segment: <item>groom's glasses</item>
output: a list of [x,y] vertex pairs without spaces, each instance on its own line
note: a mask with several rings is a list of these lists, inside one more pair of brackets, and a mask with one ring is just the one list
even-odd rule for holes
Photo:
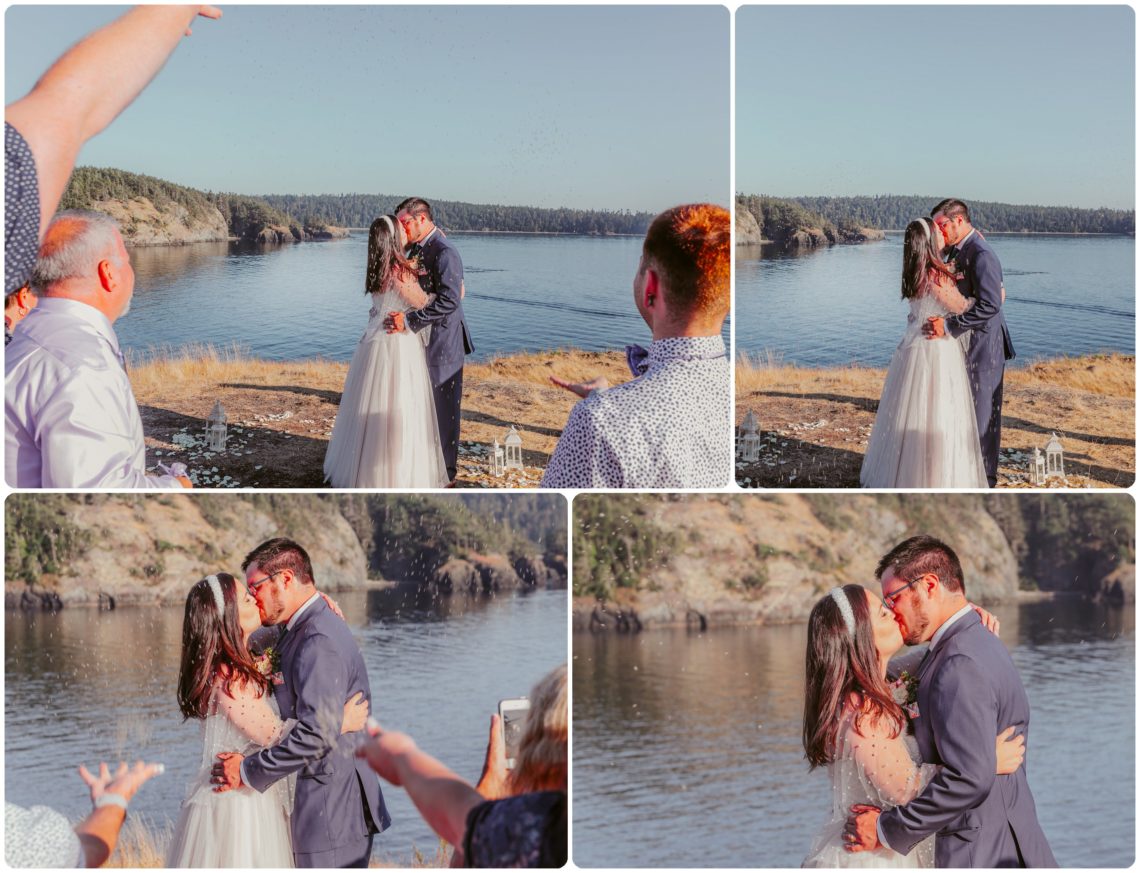
[[250,594],[254,594],[258,588],[270,581],[277,576],[281,574],[282,571],[278,571],[270,575],[266,576],[255,582],[249,582],[246,586]]
[[928,574],[923,574],[897,589],[889,594],[885,594],[883,598],[884,602],[889,608],[893,609],[895,603],[902,593],[913,586]]

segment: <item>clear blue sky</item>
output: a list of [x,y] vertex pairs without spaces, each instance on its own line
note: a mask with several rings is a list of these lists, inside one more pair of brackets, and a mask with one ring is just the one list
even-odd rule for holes
[[736,190],[777,195],[923,194],[1031,204],[1134,208],[1135,179],[1134,12],[1125,6],[959,6],[740,7],[737,18]]
[[[251,193],[409,193],[474,202],[656,211],[688,201],[731,201],[729,137],[729,13],[722,7],[225,6],[222,21],[200,20],[147,91],[108,130],[85,146],[79,163],[147,173],[196,188]],[[6,103],[26,93],[52,60],[83,34],[115,18],[125,7],[18,7],[5,14]]]

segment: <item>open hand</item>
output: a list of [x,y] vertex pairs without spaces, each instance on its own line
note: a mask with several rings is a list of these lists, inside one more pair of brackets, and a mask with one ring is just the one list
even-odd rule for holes
[[235,753],[221,753],[216,756],[220,760],[213,765],[211,772],[211,782],[215,784],[214,792],[220,793],[238,788],[242,786],[241,773],[241,765],[244,759],[242,755]]
[[880,847],[877,831],[877,825],[881,810],[877,807],[864,804],[856,804],[851,807],[844,833],[845,847],[847,851],[853,853],[873,850]]
[[608,381],[603,377],[599,376],[587,381],[576,383],[572,383],[552,375],[550,379],[553,384],[570,391],[583,398],[587,397],[593,390],[603,390],[609,387]]
[[117,794],[129,801],[141,786],[152,777],[164,772],[164,766],[159,763],[146,764],[141,759],[129,768],[125,762],[121,762],[113,777],[106,762],[100,763],[98,776],[93,775],[84,765],[80,765],[79,774],[90,790],[92,803],[106,793]]
[[401,757],[415,751],[417,747],[411,736],[393,731],[385,731],[375,720],[370,720],[366,728],[370,738],[359,746],[355,753],[356,757],[364,758],[372,769],[382,778],[394,785],[398,786],[402,784],[398,763]]
[[922,329],[925,336],[929,339],[937,339],[946,335],[945,322],[944,318],[937,316],[932,316],[923,324]]

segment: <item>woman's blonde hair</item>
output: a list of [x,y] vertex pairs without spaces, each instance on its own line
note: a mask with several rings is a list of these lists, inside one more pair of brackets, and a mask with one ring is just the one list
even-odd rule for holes
[[535,685],[530,694],[531,707],[526,718],[515,766],[508,778],[508,790],[511,795],[548,790],[566,791],[567,785],[568,731],[567,668],[565,663],[552,671]]

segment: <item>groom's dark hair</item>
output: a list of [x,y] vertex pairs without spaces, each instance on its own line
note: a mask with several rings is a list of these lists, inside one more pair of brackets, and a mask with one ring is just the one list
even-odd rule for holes
[[245,558],[242,564],[242,572],[247,572],[249,567],[256,563],[259,569],[268,575],[274,574],[286,569],[291,570],[304,584],[315,585],[311,560],[306,550],[297,543],[287,538],[279,537],[267,541],[253,549]]
[[398,215],[402,212],[406,211],[414,215],[426,214],[429,220],[434,221],[431,206],[426,200],[416,197],[409,197],[395,207],[394,214]]
[[963,201],[952,198],[948,198],[943,200],[932,209],[930,213],[931,218],[940,213],[949,218],[953,218],[961,216],[967,223],[971,222],[968,206]]
[[961,563],[953,549],[938,539],[924,534],[906,540],[896,546],[880,560],[875,573],[877,579],[881,579],[885,572],[893,566],[895,576],[908,580],[930,573],[936,574],[945,589],[965,595],[965,585]]

